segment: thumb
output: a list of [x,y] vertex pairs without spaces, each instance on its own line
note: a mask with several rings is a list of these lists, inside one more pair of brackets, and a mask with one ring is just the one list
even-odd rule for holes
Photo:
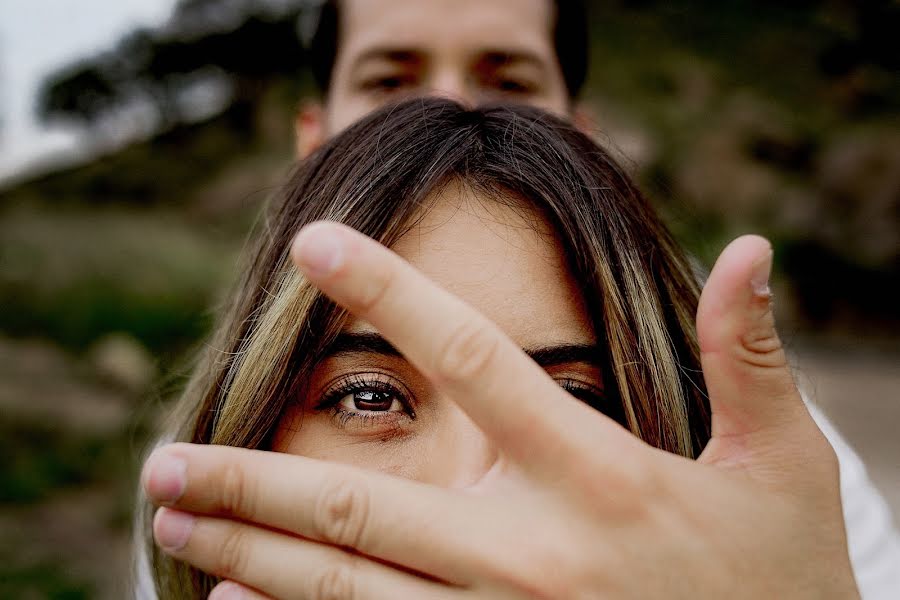
[[720,255],[701,294],[697,315],[697,328],[703,371],[712,410],[712,440],[727,438],[747,441],[776,434],[785,427],[809,416],[795,385],[775,326],[768,283],[773,255],[771,245],[763,237],[748,235],[732,241]]

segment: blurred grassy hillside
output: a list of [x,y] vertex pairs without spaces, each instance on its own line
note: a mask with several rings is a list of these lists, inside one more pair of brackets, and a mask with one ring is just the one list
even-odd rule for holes
[[277,101],[260,113],[279,121],[278,131],[249,144],[232,133],[227,117],[179,128],[81,166],[44,176],[0,194],[0,463],[0,598],[122,598],[126,597],[132,503],[138,461],[157,422],[165,416],[166,401],[174,396],[210,323],[217,304],[233,278],[239,253],[260,207],[289,167],[292,150],[290,102]]
[[[0,190],[0,524],[0,537],[10,541],[0,552],[0,598],[124,598],[130,506],[137,459],[211,321],[215,305],[234,276],[236,259],[260,206],[285,174],[292,156],[292,113],[300,95],[312,93],[303,66],[294,71],[240,74],[234,103],[217,115],[194,122],[169,115],[162,132],[81,165],[47,174]],[[816,336],[897,349],[900,264],[900,88],[894,33],[899,27],[897,3],[694,1],[677,4],[650,1],[602,4],[593,9],[593,65],[585,102],[596,120],[598,140],[617,150],[649,191],[684,244],[707,264],[733,235],[755,230],[773,239],[778,257],[777,293],[785,327],[797,337]],[[86,119],[87,139],[95,139],[97,122]],[[63,99],[79,99],[77,85]]]
[[900,297],[894,284],[900,275],[900,78],[896,77],[900,52],[891,28],[897,26],[900,8],[889,3],[794,2],[644,3],[645,9],[614,6],[596,10],[591,96],[598,108],[598,127],[634,161],[636,171],[688,248],[709,263],[729,238],[752,229],[774,240],[786,296],[779,301],[801,328],[874,335],[898,324]]

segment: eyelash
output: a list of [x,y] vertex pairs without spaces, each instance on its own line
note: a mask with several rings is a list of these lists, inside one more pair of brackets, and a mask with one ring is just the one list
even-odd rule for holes
[[[386,423],[397,424],[400,419],[415,420],[416,414],[409,393],[403,390],[404,386],[386,381],[387,376],[380,373],[371,373],[365,374],[353,373],[340,378],[332,384],[324,394],[321,400],[314,409],[318,411],[331,410],[335,424],[340,428],[363,428]],[[402,407],[402,414],[395,411],[360,411],[348,410],[340,405],[342,400],[348,396],[357,394],[363,392],[373,392],[387,394],[396,399]]]
[[606,409],[607,399],[601,388],[587,384],[581,381],[572,379],[556,379],[557,383],[572,396],[602,413],[609,414]]
[[[343,429],[351,427],[364,428],[387,423],[397,424],[399,419],[415,420],[416,414],[408,392],[403,390],[404,386],[386,381],[387,376],[379,373],[363,374],[353,373],[340,378],[331,385],[314,409],[318,411],[330,410],[337,426]],[[348,396],[357,394],[363,392],[373,392],[388,394],[399,402],[402,407],[402,414],[395,411],[359,411],[349,410],[341,406],[341,401]],[[566,378],[556,380],[560,387],[579,400],[601,412],[607,413],[605,405],[607,400],[601,389],[578,380]]]

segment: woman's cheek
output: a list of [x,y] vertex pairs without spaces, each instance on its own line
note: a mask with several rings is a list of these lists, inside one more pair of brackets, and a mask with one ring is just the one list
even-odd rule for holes
[[306,415],[299,424],[294,417],[289,425],[280,427],[273,446],[276,451],[345,464],[415,480],[426,481],[433,479],[435,474],[427,471],[431,459],[426,436],[400,428],[387,425],[370,427],[363,431],[346,432],[336,429],[329,415]]

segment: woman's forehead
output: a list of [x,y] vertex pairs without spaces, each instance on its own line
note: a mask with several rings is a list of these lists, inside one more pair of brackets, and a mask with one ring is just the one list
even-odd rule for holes
[[526,201],[511,196],[500,200],[495,194],[487,195],[455,181],[433,194],[425,204],[429,209],[422,219],[391,248],[435,283],[466,301],[495,322],[523,347],[552,343],[594,343],[595,339],[578,288],[567,268],[558,239],[549,223]]

